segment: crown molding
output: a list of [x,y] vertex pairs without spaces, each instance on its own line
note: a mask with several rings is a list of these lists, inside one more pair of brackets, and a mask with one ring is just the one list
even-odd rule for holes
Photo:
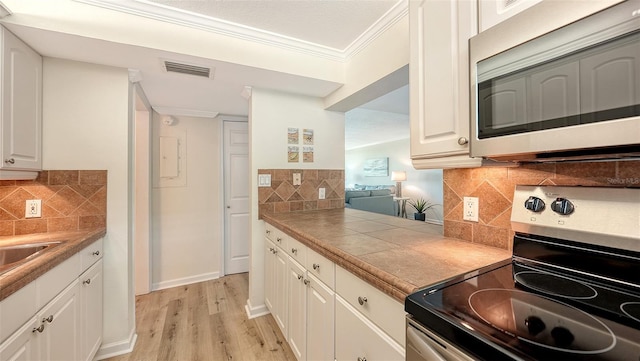
[[217,112],[205,111],[188,109],[184,108],[167,107],[157,106],[153,106],[152,109],[156,112],[162,115],[185,116],[190,117],[211,118],[215,118],[219,113]]
[[71,0],[73,1],[133,15],[140,16],[159,21],[175,24],[265,45],[293,51],[321,58],[338,61],[345,62],[358,53],[390,27],[408,14],[408,0],[400,1],[345,49],[337,49],[259,29],[163,5],[144,0],[132,0],[128,1],[116,0]]

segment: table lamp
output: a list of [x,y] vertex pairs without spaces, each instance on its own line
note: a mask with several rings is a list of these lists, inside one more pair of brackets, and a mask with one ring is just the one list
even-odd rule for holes
[[404,171],[392,171],[391,181],[396,181],[396,197],[400,198],[402,195],[401,183],[402,181],[406,181],[406,172]]

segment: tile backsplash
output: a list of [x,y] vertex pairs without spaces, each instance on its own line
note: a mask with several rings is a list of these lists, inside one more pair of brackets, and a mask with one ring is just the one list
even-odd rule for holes
[[[259,218],[263,212],[281,213],[321,209],[344,208],[344,170],[306,169],[258,169],[258,174],[271,174],[271,187],[258,187]],[[293,173],[301,173],[301,185],[293,185]],[[319,188],[325,188],[325,199],[319,199]]]
[[[63,231],[90,230],[106,226],[107,174],[107,170],[49,170],[39,172],[38,177],[32,181],[22,181],[6,180],[0,181],[0,236],[6,236]],[[26,200],[42,199],[42,218],[25,218],[25,210]]]
[[[640,161],[602,162],[552,163],[545,164],[525,165],[515,168],[489,167],[466,169],[448,169],[443,171],[444,213],[444,232],[446,236],[505,249],[511,250],[513,234],[510,225],[510,220],[514,190],[516,185],[592,186],[601,187],[629,187],[640,188]],[[464,196],[479,197],[479,223],[462,220],[462,202]]]

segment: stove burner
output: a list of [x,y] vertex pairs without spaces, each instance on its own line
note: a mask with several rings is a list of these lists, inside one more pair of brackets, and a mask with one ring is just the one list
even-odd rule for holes
[[621,311],[629,317],[635,320],[636,321],[640,322],[640,302],[627,302],[620,305],[620,307]]
[[516,337],[521,341],[547,349],[577,354],[597,354],[606,352],[612,349],[616,343],[616,338],[610,328],[598,319],[570,305],[541,296],[523,291],[498,288],[489,288],[476,291],[469,296],[468,303],[471,308],[481,320],[507,334]]
[[523,271],[515,274],[515,280],[525,286],[550,295],[573,299],[591,299],[596,297],[598,293],[595,289],[590,286],[568,278],[546,273],[530,271]]

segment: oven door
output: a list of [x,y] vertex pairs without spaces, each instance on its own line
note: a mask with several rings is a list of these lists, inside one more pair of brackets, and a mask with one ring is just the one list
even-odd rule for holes
[[458,349],[446,341],[435,335],[414,320],[408,317],[406,331],[406,361],[473,361],[474,359],[468,356]]

